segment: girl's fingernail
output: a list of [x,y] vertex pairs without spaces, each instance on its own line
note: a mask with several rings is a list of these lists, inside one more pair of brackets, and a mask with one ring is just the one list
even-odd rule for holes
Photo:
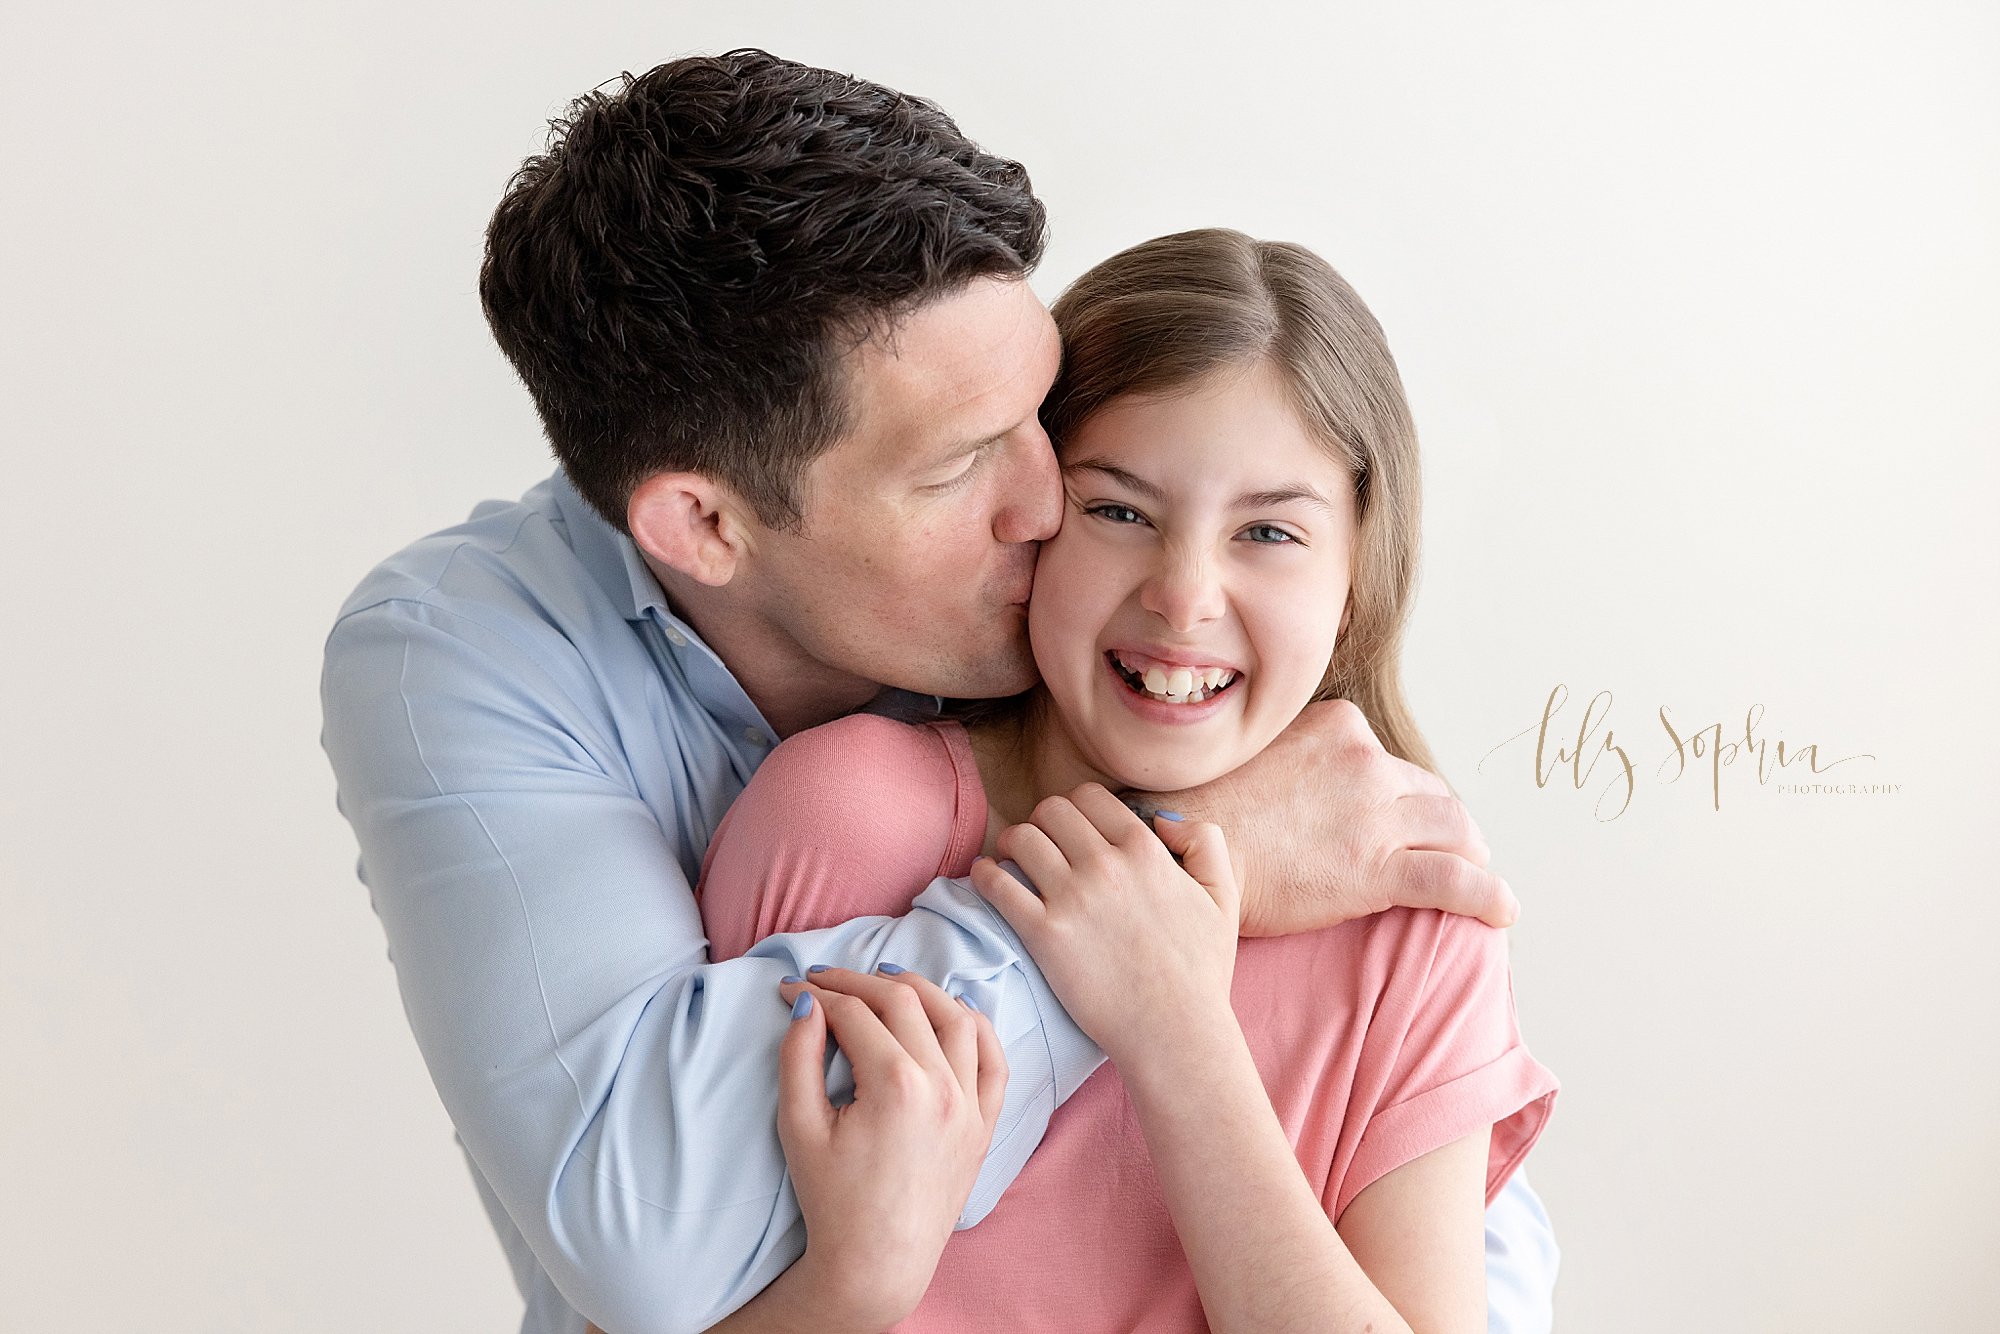
[[816,964],[808,967],[808,973],[815,973],[828,970],[831,966],[820,964]]
[[801,982],[805,979],[797,975],[787,975],[781,979],[781,985]]
[[965,995],[962,994],[958,996],[958,1000],[969,1009],[978,1012],[978,1007]]
[[878,971],[892,975],[902,974],[908,970],[893,963],[884,962],[878,964]]
[[795,1021],[804,1017],[811,1012],[813,1000],[811,992],[801,992],[792,1005],[791,1014],[793,1020]]
[[1182,822],[1185,818],[1180,813],[1164,810],[1155,811],[1156,817],[1173,822]]

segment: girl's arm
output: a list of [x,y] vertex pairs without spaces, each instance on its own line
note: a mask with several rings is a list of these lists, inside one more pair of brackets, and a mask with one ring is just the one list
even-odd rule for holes
[[1354,1198],[1336,1230],[1297,1162],[1233,1014],[1221,1014],[1175,1041],[1120,1062],[1119,1069],[1141,1125],[1169,1211],[1192,1269],[1210,1326],[1214,1331],[1353,1331],[1475,1334],[1486,1329],[1483,1225],[1488,1133],[1484,1128],[1387,1173]]
[[1005,830],[997,846],[1030,877],[1033,891],[988,858],[973,864],[973,883],[1016,928],[1066,1007],[1118,1067],[1142,1127],[1169,1212],[1193,1271],[1211,1328],[1226,1334],[1289,1330],[1469,1334],[1484,1330],[1484,1204],[1488,1132],[1473,1133],[1385,1172],[1349,1203],[1339,1232],[1306,1179],[1275,1112],[1230,1003],[1240,902],[1238,874],[1219,828],[1160,820],[1151,833],[1099,784],[1085,784],[1068,797],[1040,802],[1029,823]]

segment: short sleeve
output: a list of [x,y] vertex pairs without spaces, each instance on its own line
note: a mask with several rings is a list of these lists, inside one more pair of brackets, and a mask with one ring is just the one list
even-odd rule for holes
[[1489,1205],[1545,1128],[1560,1084],[1553,1073],[1534,1059],[1520,1037],[1515,1009],[1506,933],[1472,918],[1429,910],[1391,909],[1369,951],[1390,951],[1394,957],[1380,960],[1386,980],[1364,1043],[1348,1115],[1365,1117],[1365,1126],[1347,1169],[1328,1183],[1334,1195],[1328,1213],[1335,1220],[1359,1192],[1393,1169],[1488,1125],[1492,1127],[1485,1198]]
[[941,730],[870,715],[852,715],[789,737],[771,752],[720,824],[705,858],[697,895],[713,959],[733,958],[768,935],[815,930],[863,916],[901,916],[930,881],[949,870],[960,842],[962,787],[959,760]]

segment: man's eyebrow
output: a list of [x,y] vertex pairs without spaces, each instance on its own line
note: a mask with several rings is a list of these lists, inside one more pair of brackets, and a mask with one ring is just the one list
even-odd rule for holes
[[[1338,517],[1338,511],[1332,502],[1316,488],[1304,483],[1295,482],[1273,488],[1242,493],[1231,502],[1231,509],[1265,508],[1300,500],[1323,510],[1330,516]],[[1165,504],[1165,491],[1159,486],[1101,458],[1085,458],[1066,464],[1064,471],[1090,470],[1099,472],[1155,504]]]

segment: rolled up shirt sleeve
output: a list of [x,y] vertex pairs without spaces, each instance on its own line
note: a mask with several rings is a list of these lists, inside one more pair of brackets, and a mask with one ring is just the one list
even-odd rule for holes
[[[806,1237],[776,1131],[778,1048],[789,1019],[778,980],[814,961],[867,970],[885,956],[969,995],[992,1019],[1006,1046],[1010,1073],[1004,1116],[961,1227],[989,1210],[1039,1141],[1052,1111],[1104,1058],[1062,1009],[1003,919],[962,883],[935,883],[907,913],[767,939],[742,958],[711,964],[684,862],[654,791],[642,793],[626,763],[630,719],[600,706],[560,644],[525,643],[476,617],[409,598],[352,609],[329,636],[322,684],[323,742],[337,776],[339,805],[360,841],[362,877],[384,929],[405,1010],[436,1088],[478,1173],[566,1303],[599,1325],[631,1334],[704,1329],[748,1301],[803,1252]],[[828,1082],[836,1100],[851,1092],[851,1072],[837,1055]],[[696,784],[681,800],[727,803]]]

